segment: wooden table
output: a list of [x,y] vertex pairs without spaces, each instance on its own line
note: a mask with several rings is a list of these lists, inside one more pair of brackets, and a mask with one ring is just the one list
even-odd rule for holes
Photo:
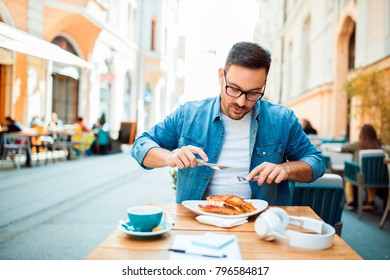
[[[262,239],[254,232],[254,222],[257,216],[250,217],[249,222],[245,224],[228,229],[216,227],[200,223],[194,218],[198,215],[193,213],[180,204],[156,204],[165,210],[170,213],[176,222],[172,229],[168,232],[156,238],[148,239],[135,238],[128,235],[117,229],[102,243],[86,257],[90,260],[127,260],[131,259],[136,260],[160,260],[168,259],[170,253],[167,249],[171,248],[176,235],[181,234],[200,234],[209,231],[234,234],[237,236],[241,252],[243,259],[249,260],[260,259],[268,260],[275,259],[306,259],[310,260],[319,259],[327,260],[342,259],[363,259],[350,246],[337,235],[334,236],[334,243],[332,247],[324,250],[306,250],[292,247],[282,242],[269,242]],[[292,207],[281,207],[287,211],[289,215],[300,216],[305,216],[320,219],[310,207],[302,206],[294,206]]]

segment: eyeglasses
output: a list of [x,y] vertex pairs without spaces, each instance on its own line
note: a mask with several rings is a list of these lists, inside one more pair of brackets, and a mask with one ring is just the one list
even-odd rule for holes
[[265,92],[266,84],[263,87],[261,92],[257,91],[242,91],[242,90],[235,87],[229,86],[227,85],[226,74],[226,70],[224,70],[225,88],[226,94],[231,97],[235,98],[239,98],[240,96],[244,94],[246,99],[249,101],[256,101],[262,98]]

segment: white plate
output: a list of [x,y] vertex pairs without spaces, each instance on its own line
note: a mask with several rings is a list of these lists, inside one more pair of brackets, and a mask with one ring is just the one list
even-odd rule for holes
[[172,227],[172,223],[170,223],[166,221],[160,221],[162,222],[158,225],[164,228],[163,229],[163,230],[152,232],[143,232],[132,230],[130,224],[128,228],[124,228],[126,227],[122,225],[119,225],[119,229],[123,232],[132,236],[139,237],[149,237],[158,236],[163,234],[170,230]]
[[191,211],[197,214],[204,215],[227,218],[231,219],[242,218],[252,216],[257,214],[264,210],[268,205],[268,202],[263,200],[255,199],[247,199],[246,202],[251,202],[253,206],[257,208],[255,211],[238,215],[228,215],[211,213],[203,211],[198,208],[199,205],[204,205],[208,204],[206,200],[187,200],[182,202],[183,207],[184,206]]

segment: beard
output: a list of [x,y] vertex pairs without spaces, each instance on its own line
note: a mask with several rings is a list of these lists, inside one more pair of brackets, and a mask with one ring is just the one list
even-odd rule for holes
[[228,117],[234,120],[241,120],[250,110],[251,109],[246,106],[241,106],[238,104],[233,102],[228,105],[227,112]]

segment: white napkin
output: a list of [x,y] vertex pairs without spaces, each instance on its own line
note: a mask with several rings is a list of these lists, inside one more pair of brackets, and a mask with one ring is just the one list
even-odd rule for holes
[[196,218],[199,222],[207,224],[212,225],[219,227],[224,227],[228,228],[240,225],[248,222],[247,218],[239,218],[229,219],[212,216],[202,215],[198,216]]

